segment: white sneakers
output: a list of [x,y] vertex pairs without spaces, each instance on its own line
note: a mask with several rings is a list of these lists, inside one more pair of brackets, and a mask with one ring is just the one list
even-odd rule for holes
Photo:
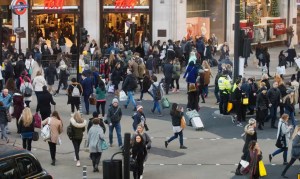
[[74,161],[77,161],[76,156],[74,156]]
[[80,167],[80,161],[78,160],[76,164],[77,167]]
[[140,179],[143,179],[143,175],[142,176],[141,174]]

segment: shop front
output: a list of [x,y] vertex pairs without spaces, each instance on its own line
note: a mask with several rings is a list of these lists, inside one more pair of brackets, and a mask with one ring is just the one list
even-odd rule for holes
[[28,32],[29,30],[28,44],[29,48],[33,48],[35,44],[39,44],[42,38],[46,40],[47,45],[52,48],[51,41],[54,40],[58,40],[60,36],[64,37],[66,42],[65,47],[65,51],[69,52],[71,47],[73,43],[78,44],[80,28],[83,24],[82,15],[82,8],[83,0],[29,0],[28,23]]
[[100,0],[100,42],[101,46],[105,44],[116,42],[122,39],[123,40],[128,39],[131,47],[135,47],[142,43],[144,37],[147,37],[150,41],[152,38],[152,0]]
[[0,15],[2,18],[3,27],[2,28],[3,40],[2,42],[7,45],[9,42],[9,37],[11,33],[12,35],[12,12],[9,7],[11,0],[1,0],[0,3]]
[[226,18],[227,0],[187,0],[187,10],[186,29],[187,33],[185,37],[190,38],[190,37],[194,38],[198,36],[202,36],[206,39],[210,39],[213,33],[217,37],[219,42],[222,43],[226,40]]

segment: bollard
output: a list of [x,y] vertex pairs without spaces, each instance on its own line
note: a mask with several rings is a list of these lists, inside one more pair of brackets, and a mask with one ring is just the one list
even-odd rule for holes
[[83,179],[87,179],[87,166],[85,166],[87,165],[83,166]]
[[122,160],[117,160],[111,159],[113,160],[103,160],[103,179],[122,179]]

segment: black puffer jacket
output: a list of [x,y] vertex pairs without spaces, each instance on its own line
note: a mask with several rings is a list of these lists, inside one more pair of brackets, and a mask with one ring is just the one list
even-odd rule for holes
[[178,111],[174,112],[173,113],[171,112],[170,114],[172,118],[172,125],[175,126],[180,126],[181,124],[181,119],[183,115],[183,113]]
[[137,89],[137,84],[136,86],[137,82],[136,79],[133,74],[128,74],[123,84],[122,89],[122,90],[127,91],[135,91],[136,87]]
[[268,92],[268,93],[267,95],[269,100],[272,105],[278,105],[280,101],[280,96],[281,96],[280,92],[278,88],[271,88]]

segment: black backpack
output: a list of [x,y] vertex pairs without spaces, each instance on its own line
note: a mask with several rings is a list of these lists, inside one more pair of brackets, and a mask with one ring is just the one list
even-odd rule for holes
[[153,93],[155,101],[156,100],[161,100],[162,97],[160,87],[160,82],[158,86],[158,87],[153,84],[152,83],[153,89]]
[[28,97],[32,96],[32,90],[29,86],[29,85],[26,86],[25,84],[24,95],[23,93],[24,97]]
[[132,86],[132,87],[134,90],[138,87],[137,80],[134,78],[132,78],[131,82],[130,82]]

